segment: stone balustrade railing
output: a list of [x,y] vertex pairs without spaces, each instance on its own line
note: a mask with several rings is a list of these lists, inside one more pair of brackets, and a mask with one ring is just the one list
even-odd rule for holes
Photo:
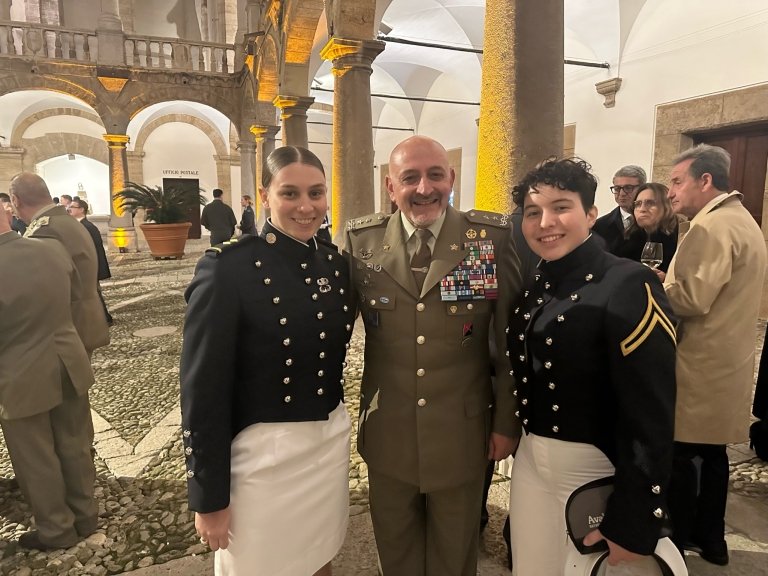
[[67,29],[57,26],[34,23],[6,21],[0,21],[0,56],[13,56],[43,58],[63,60],[71,60],[83,62],[95,62],[98,51],[96,32],[72,29]]
[[[124,35],[125,64],[129,67],[183,71],[217,74],[228,74],[234,72],[234,45],[189,41],[170,38],[133,35]],[[43,24],[0,20],[0,57],[28,57],[96,63],[98,54],[98,37],[95,31],[78,30]]]
[[126,65],[134,67],[157,69],[184,70],[189,71],[226,74],[234,72],[234,45],[198,42],[160,37],[125,35],[125,47]]

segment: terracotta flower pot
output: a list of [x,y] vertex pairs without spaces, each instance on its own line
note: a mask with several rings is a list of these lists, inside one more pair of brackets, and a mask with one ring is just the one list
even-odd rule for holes
[[188,233],[191,223],[189,222],[181,222],[183,223],[166,224],[146,223],[139,225],[145,237],[152,256],[157,259],[162,258],[173,258],[180,259],[183,255]]

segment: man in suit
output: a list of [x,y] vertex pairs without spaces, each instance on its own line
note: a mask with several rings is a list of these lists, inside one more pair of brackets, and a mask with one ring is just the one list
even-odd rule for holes
[[52,239],[61,243],[73,261],[76,272],[71,288],[71,304],[73,321],[78,332],[89,355],[96,349],[109,343],[109,331],[97,290],[98,274],[98,266],[96,250],[86,229],[68,215],[64,207],[54,205],[45,181],[38,175],[31,173],[23,173],[13,178],[10,185],[11,201],[18,216],[29,224],[24,237]]
[[492,330],[498,342],[504,342],[511,299],[520,291],[520,276],[507,216],[483,211],[461,212],[448,205],[455,176],[443,147],[431,138],[416,135],[399,144],[391,154],[386,184],[391,199],[399,208],[393,215],[376,214],[348,221],[345,241],[358,303],[365,325],[366,335],[357,448],[368,464],[371,514],[383,576],[475,576],[484,474],[488,459],[501,460],[512,452],[520,438],[508,358],[503,353],[496,356],[497,391],[491,389],[489,334]]
[[[741,202],[741,192],[729,190],[730,155],[720,147],[699,144],[676,157],[670,176],[669,196],[674,212],[689,217],[690,227],[681,239],[668,271],[664,286],[672,308],[681,321],[676,363],[677,393],[675,424],[675,453],[669,502],[674,531],[673,539],[680,549],[692,542],[697,546],[704,560],[723,566],[730,561],[724,535],[724,522],[729,476],[729,463],[725,444],[745,442],[747,435],[753,379],[756,326],[767,260],[765,241],[760,228]],[[700,460],[700,473],[693,460]]]
[[97,286],[97,290],[104,312],[107,323],[111,326],[113,323],[113,318],[107,308],[100,286],[100,281],[111,278],[111,272],[109,266],[100,231],[87,217],[89,210],[88,202],[76,196],[67,207],[67,212],[81,223],[87,230],[92,240],[96,250],[98,265]]
[[[617,207],[605,215],[597,219],[592,230],[604,240],[606,251],[621,257],[626,257],[628,248],[634,245],[637,240],[634,236],[630,237],[627,233],[634,221],[633,212],[633,203],[637,189],[647,181],[646,173],[641,167],[634,165],[628,165],[618,169],[613,178],[613,184],[610,189],[614,197]],[[641,229],[636,228],[632,234],[636,235],[645,234]]]
[[0,218],[0,269],[3,280],[0,292],[0,394],[0,424],[19,485],[34,514],[36,529],[21,535],[18,542],[22,547],[42,550],[71,547],[80,539],[89,535],[97,529],[98,506],[94,498],[95,469],[91,454],[92,426],[85,432],[84,422],[91,422],[88,390],[94,380],[87,352],[72,322],[70,303],[70,287],[77,275],[73,262],[58,242],[22,238],[10,229],[10,220],[3,209]]
[[219,244],[231,239],[234,233],[235,227],[237,223],[234,213],[231,207],[224,203],[222,199],[223,193],[222,189],[213,189],[213,201],[206,205],[203,209],[201,217],[201,224],[211,232],[210,240],[211,246]]

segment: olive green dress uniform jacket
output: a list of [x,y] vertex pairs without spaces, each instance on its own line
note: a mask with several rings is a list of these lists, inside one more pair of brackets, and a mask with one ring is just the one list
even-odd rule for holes
[[76,274],[73,265],[62,248],[53,243],[23,238],[12,232],[0,235],[0,269],[14,272],[2,274],[0,282],[0,365],[4,366],[0,374],[0,418],[7,420],[23,418],[49,411],[63,402],[61,364],[65,367],[76,390],[83,394],[94,381],[88,357],[71,320],[67,279]]
[[[351,261],[352,282],[366,330],[364,371],[362,381],[357,449],[371,469],[429,492],[460,485],[473,479],[486,464],[489,434],[493,431],[512,437],[520,435],[508,358],[502,353],[494,360],[497,379],[495,395],[491,385],[491,359],[489,353],[489,331],[494,330],[497,342],[504,342],[511,300],[517,298],[521,281],[507,216],[482,211],[460,212],[448,206],[421,294],[412,275],[400,210],[391,215],[376,214],[347,222],[345,249]],[[482,240],[492,241],[498,277],[498,300],[442,301],[440,281],[460,264],[470,252],[465,242]]]
[[75,271],[71,284],[71,306],[73,322],[88,353],[109,343],[109,330],[97,290],[98,262],[94,244],[87,230],[61,206],[52,206],[31,221],[25,234],[26,238],[54,239],[60,242],[74,263]]
[[754,219],[741,203],[741,194],[735,191],[714,199],[691,220],[689,229],[679,241],[677,251],[670,265],[664,286],[672,308],[681,321],[677,354],[677,395],[675,429],[675,441],[718,445],[742,442],[747,439],[754,374],[756,327],[766,268],[766,249],[763,234]]

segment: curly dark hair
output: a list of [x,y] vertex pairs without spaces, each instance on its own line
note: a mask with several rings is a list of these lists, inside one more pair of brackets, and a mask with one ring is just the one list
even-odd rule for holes
[[530,192],[535,192],[537,185],[543,184],[574,192],[579,195],[585,212],[589,210],[594,204],[595,194],[597,186],[597,180],[591,172],[591,165],[580,158],[559,159],[553,156],[537,165],[536,168],[527,173],[519,183],[513,187],[512,198],[516,205],[523,208],[526,195]]

